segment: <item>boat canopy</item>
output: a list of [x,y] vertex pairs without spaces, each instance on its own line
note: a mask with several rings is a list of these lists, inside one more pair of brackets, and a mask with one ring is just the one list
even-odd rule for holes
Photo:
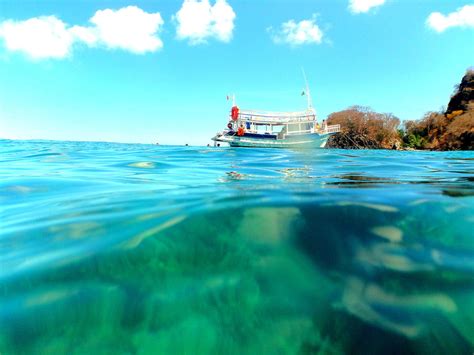
[[239,120],[251,122],[258,124],[282,124],[304,122],[310,122],[315,121],[316,117],[316,113],[313,108],[308,110],[299,112],[277,112],[254,110],[239,110]]

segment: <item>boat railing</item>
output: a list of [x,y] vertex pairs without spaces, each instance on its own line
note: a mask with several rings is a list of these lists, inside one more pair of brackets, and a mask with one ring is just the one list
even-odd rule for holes
[[315,111],[291,112],[276,112],[264,111],[246,110],[242,110],[239,114],[239,119],[253,122],[264,123],[281,123],[302,122],[315,121]]
[[313,110],[299,111],[273,111],[253,110],[243,109],[238,113],[246,115],[262,116],[279,117],[285,117],[304,116],[315,115],[315,111]]
[[239,115],[239,119],[245,121],[263,124],[281,124],[290,123],[307,122],[311,122],[315,120],[315,116],[297,117],[264,117],[244,115]]
[[327,126],[325,131],[327,132],[325,133],[335,133],[340,132],[340,124],[336,124],[338,125],[333,125]]
[[307,130],[302,130],[286,132],[285,135],[288,136],[294,135],[309,134],[313,133],[315,131],[312,129],[305,129]]

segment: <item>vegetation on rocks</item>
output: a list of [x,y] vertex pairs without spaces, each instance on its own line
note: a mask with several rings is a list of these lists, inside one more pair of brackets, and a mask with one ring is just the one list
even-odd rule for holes
[[422,119],[414,121],[405,121],[400,129],[400,120],[391,114],[382,114],[374,112],[370,108],[355,106],[328,116],[328,124],[341,124],[341,130],[339,134],[332,136],[328,142],[328,147],[358,149],[364,148],[383,149],[405,148],[410,149],[455,150],[474,150],[474,70],[470,68],[464,76],[460,84],[455,87],[455,92],[449,102],[447,109],[440,112],[427,112]]
[[341,132],[336,135],[332,136],[328,142],[328,147],[333,147],[351,149],[361,149],[365,148],[376,149],[390,149],[394,146],[398,148],[400,140],[397,132],[397,128],[400,124],[400,120],[391,114],[386,114],[376,113],[367,107],[353,106],[343,111],[332,113],[328,118],[328,125],[341,124]]
[[403,140],[404,146],[419,149],[448,150],[470,150],[474,149],[474,70],[468,70],[460,84],[455,87],[455,92],[449,102],[448,107],[445,112],[428,112],[421,120],[415,121],[406,121],[404,124],[404,131]]

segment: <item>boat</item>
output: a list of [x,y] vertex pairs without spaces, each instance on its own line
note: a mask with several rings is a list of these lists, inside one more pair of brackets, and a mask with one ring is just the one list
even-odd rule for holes
[[235,95],[233,95],[233,101],[226,129],[217,133],[212,139],[215,145],[219,142],[227,143],[232,147],[288,148],[324,148],[330,136],[340,131],[340,125],[327,125],[324,119],[320,124],[317,119],[316,111],[313,107],[308,84],[306,83],[306,89],[302,94],[307,96],[307,109],[303,111],[291,112],[278,112],[251,110],[241,110],[235,103]]

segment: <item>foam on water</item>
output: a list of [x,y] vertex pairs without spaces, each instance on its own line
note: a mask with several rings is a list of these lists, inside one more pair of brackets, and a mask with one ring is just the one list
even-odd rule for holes
[[430,353],[472,353],[474,344],[474,152],[421,152],[204,148],[92,143],[32,141],[0,141],[0,353],[69,353],[178,354],[201,353]]

